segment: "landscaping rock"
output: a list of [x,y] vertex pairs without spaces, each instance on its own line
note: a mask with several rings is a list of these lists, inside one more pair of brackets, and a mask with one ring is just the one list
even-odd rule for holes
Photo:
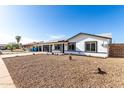
[[[70,55],[75,59],[70,62],[69,60],[69,56],[67,55],[62,56],[52,55],[40,55],[36,54],[38,55],[22,56],[10,58],[7,58],[3,59],[15,85],[20,88],[65,88],[103,88],[108,87],[106,88],[117,87],[124,87],[124,58],[116,58],[118,59],[112,58],[103,59],[101,58],[94,58],[90,57],[78,56]],[[98,71],[97,68],[100,67],[101,69],[101,71],[105,71],[108,73],[105,75],[100,75],[95,73],[93,73]]]

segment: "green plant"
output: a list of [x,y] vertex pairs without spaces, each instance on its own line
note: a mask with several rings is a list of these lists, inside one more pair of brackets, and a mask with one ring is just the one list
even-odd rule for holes
[[10,43],[6,45],[6,48],[12,51],[15,49],[18,49],[19,47],[19,45],[15,43]]

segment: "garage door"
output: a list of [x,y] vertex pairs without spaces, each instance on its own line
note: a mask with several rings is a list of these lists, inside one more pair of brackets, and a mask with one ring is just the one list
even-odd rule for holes
[[112,57],[124,57],[124,44],[112,44],[111,46],[110,44],[109,52],[109,56]]

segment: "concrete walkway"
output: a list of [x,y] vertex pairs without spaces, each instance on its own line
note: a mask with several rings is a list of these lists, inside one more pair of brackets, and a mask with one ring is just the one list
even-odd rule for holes
[[26,53],[23,53],[13,54],[1,55],[2,58],[13,57],[20,56],[33,55],[33,53],[38,54],[46,54],[46,52],[30,52]]
[[14,88],[15,86],[11,77],[6,67],[6,66],[3,61],[0,55],[0,88]]
[[[11,57],[20,56],[32,55],[34,53],[19,53],[21,54],[16,54],[4,55],[0,55],[0,88],[15,88],[15,86],[11,77],[7,69],[7,68],[2,59],[3,58]],[[37,52],[34,54],[44,54],[41,52]]]

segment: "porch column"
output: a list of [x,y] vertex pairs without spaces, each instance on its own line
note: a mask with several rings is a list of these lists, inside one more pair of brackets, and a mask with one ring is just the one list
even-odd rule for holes
[[43,52],[43,45],[41,45],[41,52]]
[[54,44],[52,44],[52,51],[54,51]]
[[49,51],[47,52],[50,52],[50,44],[49,47]]
[[64,42],[62,45],[62,53],[64,53]]
[[42,50],[44,53],[44,44],[42,47],[43,50]]
[[37,46],[37,49],[39,53],[39,46]]

